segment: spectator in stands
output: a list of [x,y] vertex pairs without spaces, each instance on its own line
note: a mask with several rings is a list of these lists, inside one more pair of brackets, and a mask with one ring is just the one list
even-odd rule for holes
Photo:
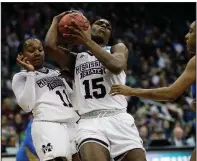
[[6,137],[2,135],[1,138],[1,151],[2,153],[6,153],[6,149],[7,143]]
[[143,141],[143,145],[145,146],[148,145],[148,130],[146,126],[141,126],[139,130],[140,137],[141,137]]
[[151,132],[155,129],[161,129],[163,126],[163,119],[162,121],[159,117],[159,111],[157,107],[156,106],[152,106],[150,110],[150,114],[151,116],[152,117],[145,119],[143,124],[148,126],[149,131]]
[[165,134],[165,138],[167,139],[171,137],[171,131],[172,131],[170,126],[170,122],[168,120],[164,120],[163,125],[164,132]]
[[155,146],[159,147],[160,146],[167,146],[171,145],[169,141],[166,139],[165,140],[165,135],[163,129],[161,128],[155,128],[151,133],[149,146]]
[[186,142],[184,139],[183,136],[184,133],[182,128],[180,127],[175,127],[173,131],[172,141],[172,145],[175,145],[177,147],[182,147],[188,144]]

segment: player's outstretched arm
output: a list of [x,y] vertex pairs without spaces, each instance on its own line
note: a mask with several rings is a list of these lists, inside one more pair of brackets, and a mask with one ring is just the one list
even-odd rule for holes
[[195,82],[196,78],[196,57],[194,56],[189,62],[185,70],[182,74],[173,84],[168,87],[159,88],[153,89],[145,89],[133,88],[123,85],[116,85],[112,86],[112,88],[110,92],[111,95],[119,95],[119,94],[127,96],[134,96],[141,97],[147,99],[155,100],[160,101],[165,101],[174,100],[182,94],[191,84]]
[[17,61],[19,65],[27,70],[27,71],[15,74],[12,81],[12,88],[14,93],[16,97],[16,99],[20,107],[26,112],[30,112],[33,108],[35,104],[36,95],[35,94],[35,86],[36,82],[34,68],[25,57],[23,60],[23,56],[18,56]]
[[69,13],[69,10],[68,12],[64,12],[54,17],[51,25],[46,35],[45,40],[45,50],[46,52],[52,60],[56,62],[61,68],[61,69],[68,68],[72,65],[73,61],[76,57],[74,55],[70,54],[70,51],[64,48],[58,46],[58,24],[60,20],[65,14]]

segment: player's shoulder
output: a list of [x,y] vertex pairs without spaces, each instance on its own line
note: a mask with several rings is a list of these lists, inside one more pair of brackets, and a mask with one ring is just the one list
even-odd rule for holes
[[192,57],[189,62],[194,63],[196,63],[196,55]]
[[118,43],[114,45],[111,47],[111,50],[123,50],[128,51],[128,50],[127,46],[123,43]]
[[30,73],[34,73],[32,72],[27,72],[27,70],[22,70],[19,72],[14,74],[13,78],[16,77],[25,76],[29,74]]
[[120,53],[125,53],[123,54],[128,55],[128,50],[127,46],[123,43],[118,43],[114,45],[111,47],[111,53],[117,52]]
[[12,80],[12,86],[19,84],[17,83],[20,82],[21,83],[25,81],[28,75],[33,75],[36,73],[32,72],[28,72],[24,70],[23,70],[19,72],[14,74]]
[[118,43],[112,46],[113,47],[123,47],[127,48],[125,44],[121,42],[119,43]]
[[196,70],[196,56],[193,56],[189,61],[186,67],[186,70],[189,71]]

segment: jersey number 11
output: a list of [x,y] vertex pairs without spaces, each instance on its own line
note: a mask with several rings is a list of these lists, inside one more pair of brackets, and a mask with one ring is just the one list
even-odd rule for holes
[[71,107],[73,107],[69,100],[67,95],[64,89],[63,92],[66,97],[67,103],[65,101],[62,94],[58,89],[56,92],[56,93],[60,98],[62,101],[64,106]]

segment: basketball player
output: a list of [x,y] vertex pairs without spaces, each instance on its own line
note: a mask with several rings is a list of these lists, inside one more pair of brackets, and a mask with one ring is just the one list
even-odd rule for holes
[[38,39],[29,39],[22,43],[19,47],[19,54],[17,60],[18,64],[26,70],[24,70],[14,75],[12,83],[12,87],[18,103],[22,109],[26,112],[32,111],[34,117],[32,125],[32,132],[33,143],[40,161],[71,161],[72,154],[75,152],[72,150],[74,131],[75,122],[79,119],[79,117],[73,108],[69,98],[72,91],[66,82],[62,78],[58,77],[59,73],[55,70],[49,69],[43,66],[44,60],[44,52],[42,44]]
[[58,48],[58,30],[57,28],[59,20],[66,14],[64,13],[54,17],[54,18],[45,40],[46,50],[49,55],[60,65],[62,69],[69,68],[67,69],[75,68],[75,72],[74,76],[75,86],[74,90],[78,106],[78,111],[81,116],[79,122],[77,138],[76,137],[77,145],[82,161],[109,161],[111,157],[116,161],[146,161],[145,154],[142,142],[134,122],[134,118],[126,112],[127,102],[124,96],[117,96],[113,97],[109,95],[111,86],[118,83],[125,84],[126,78],[125,70],[127,66],[128,50],[126,46],[122,43],[116,44],[113,46],[107,46],[112,32],[112,27],[108,20],[104,19],[99,19],[94,22],[88,31],[83,31],[74,21],[72,27],[66,26],[64,27],[73,34],[64,35],[70,40],[77,41],[87,47],[88,51],[76,54],[72,54],[68,51]]
[[32,120],[30,120],[25,131],[25,135],[24,139],[21,144],[17,152],[16,157],[16,161],[37,161],[39,160],[36,153],[33,143],[31,134],[31,130]]
[[[147,89],[133,88],[123,85],[113,85],[110,93],[114,96],[115,95],[135,96],[140,97],[147,99],[150,99],[158,101],[169,101],[174,100],[178,97],[185,92],[185,90],[191,86],[192,90],[192,96],[194,100],[192,104],[192,107],[196,106],[195,100],[196,98],[196,56],[193,56],[188,63],[185,70],[182,74],[173,84],[168,87],[159,88],[153,89]],[[196,53],[196,23],[195,21],[191,24],[189,33],[185,36],[187,45],[188,52],[195,55]],[[192,161],[196,160],[196,151],[194,151],[191,158]]]

